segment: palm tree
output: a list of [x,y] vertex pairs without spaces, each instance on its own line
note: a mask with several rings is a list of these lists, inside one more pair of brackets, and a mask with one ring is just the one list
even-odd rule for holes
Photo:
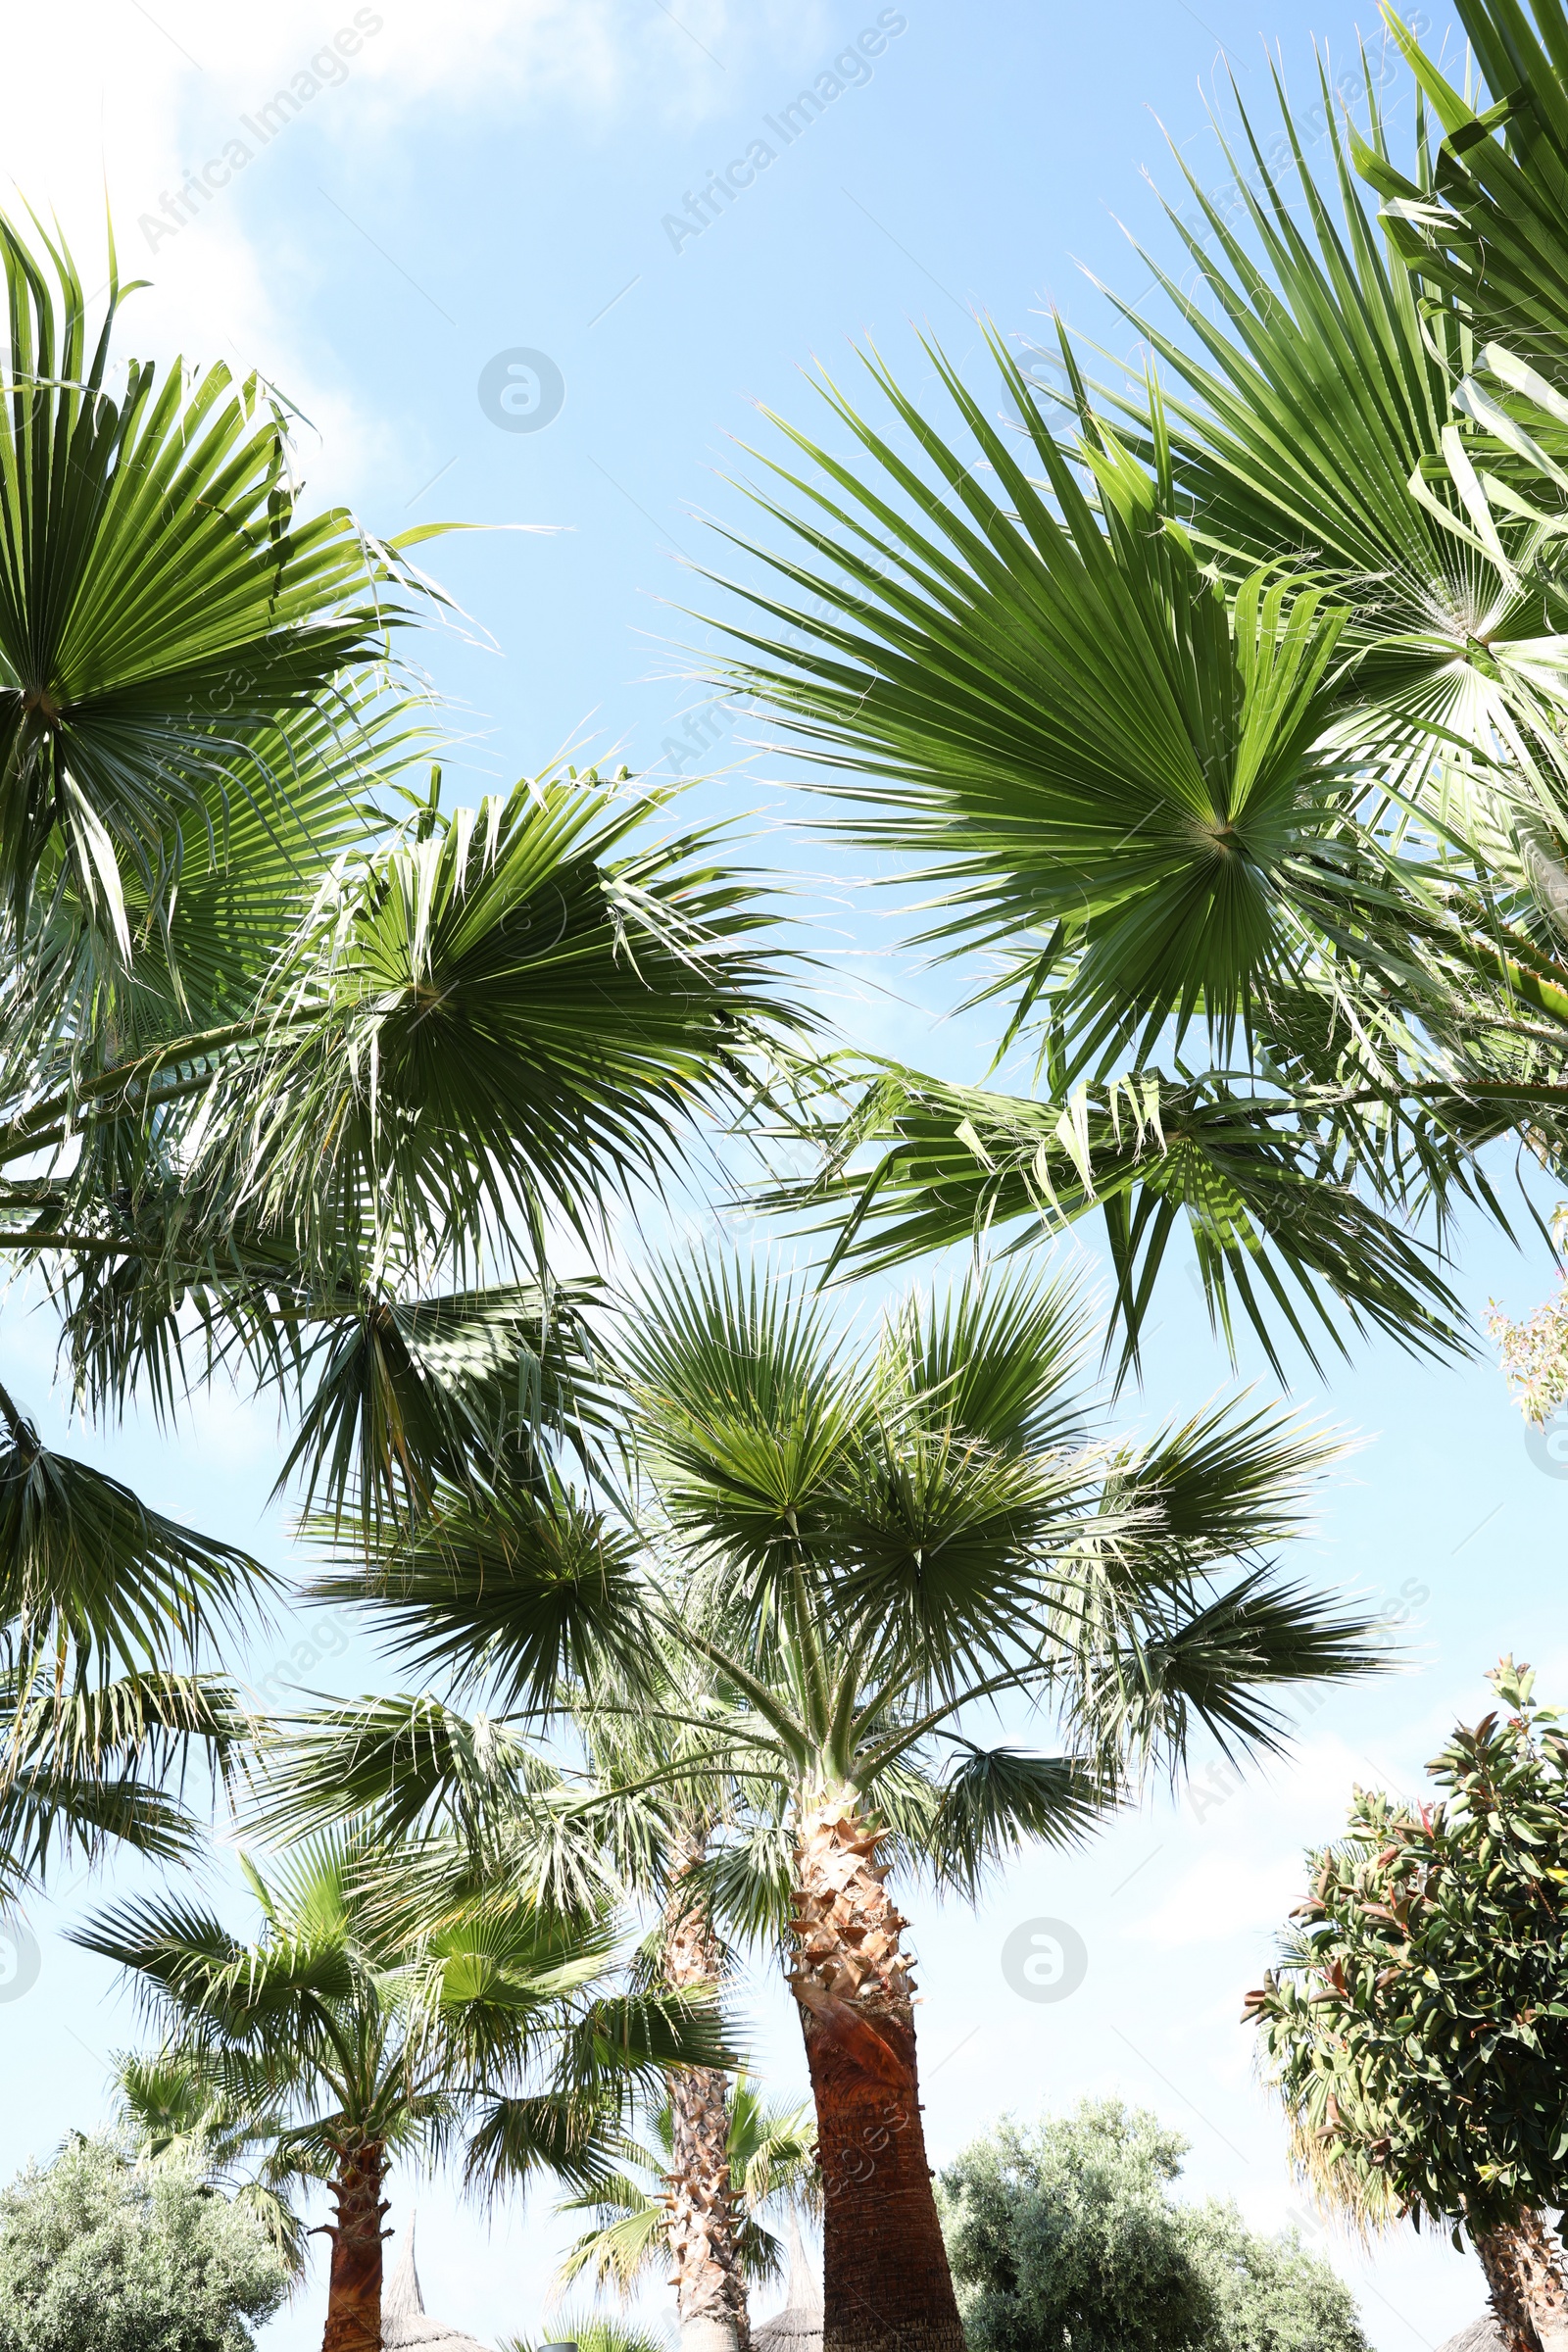
[[[400,825],[325,858],[302,905],[283,861],[262,857],[243,914],[256,970],[222,953],[235,913],[228,900],[171,922],[187,1001],[198,952],[220,975],[226,997],[122,1059],[87,1105],[72,1102],[72,1038],[15,1078],[59,1122],[69,1113],[85,1146],[68,1173],[24,1184],[8,1224],[0,1186],[0,1248],[54,1269],[74,1380],[97,1404],[118,1404],[141,1383],[166,1404],[177,1394],[192,1310],[206,1333],[199,1377],[226,1362],[303,1401],[283,1474],[337,1510],[350,1495],[363,1518],[425,1506],[438,1480],[460,1487],[557,1411],[562,1370],[582,1355],[576,1299],[549,1286],[543,1243],[552,1220],[590,1230],[609,1198],[675,1157],[693,1112],[747,1086],[746,1054],[770,1019],[750,904],[701,836],[630,843],[651,808],[588,777],[527,780],[474,811],[443,811],[437,790]],[[59,1139],[33,1108],[0,1124],[0,1162]],[[481,1260],[514,1279],[431,1294],[428,1269]]]
[[[955,1301],[897,1311],[870,1360],[855,1361],[831,1342],[822,1308],[798,1287],[703,1267],[664,1270],[626,1315],[620,1346],[659,1553],[640,1590],[628,1578],[607,1606],[689,1664],[681,1688],[651,1702],[692,1736],[661,1776],[668,1786],[722,1775],[751,1794],[747,1815],[705,1866],[715,1909],[784,1940],[813,2085],[826,2209],[827,2352],[884,2344],[956,2352],[961,2338],[924,2156],[909,1971],[888,1871],[912,1864],[969,1890],[1023,1840],[1086,1836],[1144,1769],[1178,1766],[1192,1730],[1203,1725],[1228,1742],[1269,1744],[1281,1735],[1272,1686],[1365,1671],[1367,1626],[1282,1583],[1257,1554],[1297,1522],[1301,1490],[1334,1449],[1262,1414],[1208,1413],[1139,1447],[1102,1441],[1073,1376],[1087,1327],[1068,1290],[972,1279]],[[539,1586],[516,1575],[516,1518],[472,1511],[457,1546],[434,1526],[368,1560],[358,1540],[344,1540],[321,1593],[369,1601],[418,1666],[485,1682],[502,1709],[536,1687],[541,1652]],[[370,1776],[421,1742],[412,1701],[406,1730],[344,1722],[294,1778],[292,1805],[359,1802],[344,1761],[359,1740]],[[979,1743],[964,1725],[985,1706],[1010,1701],[1046,1706],[1060,1723],[1068,1752],[1041,1756]],[[613,1727],[626,1703],[606,1677],[593,1707]],[[422,1772],[442,1770],[433,1740]]]
[[[667,2105],[655,2125],[662,2141],[667,2117],[667,2212],[662,2232],[673,2267],[682,2352],[749,2352],[749,2251],[756,2253],[756,2230],[749,2245],[744,2188],[737,2161],[736,2134],[742,2112],[739,2086],[732,2102],[728,2080],[719,2070],[692,2070],[670,2081]],[[686,1783],[667,1845],[660,1950],[661,1979],[671,1986],[717,1985],[724,1972],[724,1955],[700,1876],[716,1820]]]
[[286,2105],[278,2098],[265,2108],[235,2094],[235,2086],[207,2053],[175,2043],[153,2052],[121,2054],[114,2069],[122,2125],[133,2140],[139,2158],[150,2163],[172,2160],[196,2164],[223,2194],[252,2211],[261,2221],[293,2280],[303,2278],[308,2232],[292,2196],[303,2180],[320,2178],[303,2153],[281,2146],[289,2126]]
[[[414,1930],[449,1920],[487,1888],[527,1886],[538,1900],[568,1905],[621,1896],[655,1903],[660,1916],[642,1956],[647,1979],[685,1998],[718,1989],[729,1960],[715,1927],[704,1873],[714,1833],[734,1814],[739,1797],[708,1760],[710,1733],[694,1734],[660,1708],[686,1695],[678,1655],[650,1623],[621,1540],[602,1536],[577,1592],[562,1593],[549,1506],[541,1584],[534,1585],[533,1498],[514,1487],[491,1497],[488,1518],[465,1506],[459,1535],[440,1517],[421,1533],[423,1552],[486,1577],[499,1549],[508,1564],[499,1601],[514,1678],[508,1695],[549,1703],[549,1672],[561,1662],[553,1638],[564,1602],[582,1611],[574,1657],[600,1656],[617,1704],[609,1713],[568,1682],[553,1694],[581,1743],[582,1767],[566,1772],[524,1736],[527,1729],[482,1714],[467,1718],[434,1697],[385,1698],[276,1721],[263,1732],[253,1816],[264,1832],[292,1834],[352,1819],[396,1862],[384,1889]],[[690,2064],[669,2075],[653,2129],[669,2132],[656,2239],[671,2263],[683,2345],[744,2347],[749,2333],[747,2286],[765,2241],[746,2219],[749,2203],[770,2192],[773,2164],[789,2165],[790,2115],[762,2116],[753,2092],[732,2092],[724,2069]],[[617,2169],[582,2200],[598,2207],[636,2186]],[[645,2243],[641,2220],[626,2225]]]
[[[630,1395],[669,1555],[683,1567],[685,1638],[744,1712],[714,1711],[710,1728],[732,1768],[774,1788],[727,1876],[754,1919],[770,1882],[785,1896],[784,1940],[812,2081],[826,2209],[826,2347],[961,2343],[925,2159],[905,1922],[886,1881],[902,1859],[969,1888],[1024,1839],[1081,1838],[1156,1756],[1174,1769],[1193,1715],[1237,1737],[1269,1736],[1259,1685],[1365,1667],[1358,1629],[1251,1566],[1225,1592],[1212,1588],[1221,1560],[1251,1553],[1293,1520],[1300,1482],[1324,1463],[1324,1446],[1268,1422],[1205,1418],[1135,1451],[1094,1442],[1073,1374],[1087,1333],[1069,1288],[970,1278],[955,1299],[898,1308],[869,1360],[847,1358],[805,1293],[710,1267],[683,1279],[666,1268],[627,1331]],[[1054,1708],[1071,1744],[1064,1756],[979,1746],[964,1721],[1010,1696]]]
[[[325,857],[342,835],[343,773],[377,769],[374,683],[416,574],[337,510],[310,519],[296,509],[281,404],[256,377],[237,385],[220,365],[195,376],[132,362],[116,390],[112,340],[124,295],[111,248],[107,309],[94,327],[69,252],[0,220],[9,332],[0,395],[0,927],[4,942],[0,1220],[11,1264],[55,1267],[67,1291],[91,1268],[102,1309],[123,1289],[124,1253],[105,1237],[134,1224],[132,1166],[158,1157],[157,1096],[188,1091],[192,1067],[163,1067],[155,1087],[138,1048],[204,1025],[223,965],[229,984],[257,947],[224,852],[262,841],[280,875],[334,798],[340,812],[321,832]],[[116,1839],[167,1860],[190,1848],[191,1818],[160,1785],[195,1741],[221,1768],[239,1725],[230,1693],[191,1671],[212,1642],[254,1615],[268,1580],[248,1556],[148,1510],[120,1483],[42,1445],[28,1413],[0,1388],[0,1679],[9,1725],[0,1771],[0,1879],[8,1901],[38,1882],[51,1843],[93,1856]],[[121,1113],[118,1154],[94,1120],[117,1094]],[[70,1204],[86,1204],[91,1233],[69,1234]]]
[[[1046,1236],[1084,1215],[1102,1215],[1126,1356],[1133,1356],[1163,1260],[1185,1222],[1215,1318],[1340,1348],[1366,1327],[1436,1352],[1469,1344],[1453,1293],[1406,1219],[1429,1210],[1436,1244],[1464,1200],[1503,1214],[1477,1155],[1490,1140],[1520,1134],[1554,1170],[1568,1164],[1568,780],[1558,725],[1568,695],[1568,613],[1556,558],[1565,486],[1563,398],[1494,346],[1477,353],[1459,291],[1461,214],[1501,270],[1494,214],[1541,243],[1549,202],[1558,257],[1568,16],[1544,0],[1535,43],[1510,0],[1463,0],[1487,71],[1504,76],[1506,132],[1447,92],[1440,192],[1423,121],[1386,243],[1366,214],[1342,133],[1330,132],[1332,188],[1316,185],[1288,109],[1283,175],[1244,119],[1243,229],[1234,233],[1195,183],[1200,228],[1171,216],[1198,268],[1200,297],[1158,270],[1175,328],[1124,307],[1160,374],[1096,393],[1066,338],[1029,372],[993,338],[997,391],[1021,431],[1001,423],[937,352],[951,429],[869,356],[875,412],[823,384],[849,462],[793,427],[760,503],[783,543],[757,549],[771,572],[730,626],[725,687],[758,696],[826,774],[842,835],[915,864],[936,905],[925,939],[942,953],[991,958],[976,992],[1001,1000],[998,1055],[1031,1054],[1036,1091],[943,1083],[870,1054],[807,1071],[806,1139],[832,1119],[821,1180],[784,1188],[784,1204],[824,1206],[845,1263],[882,1268],[994,1226]],[[1529,316],[1562,347],[1568,319],[1544,266]],[[1392,190],[1385,128],[1374,113],[1354,160]]]
[[468,2179],[483,2182],[502,2148],[513,2179],[546,2166],[582,2179],[597,2155],[615,2083],[629,2091],[686,2056],[725,2055],[707,2009],[606,1988],[616,1937],[612,1915],[551,1913],[516,1896],[474,1906],[434,1936],[411,1940],[368,1893],[364,1842],[345,1836],[320,1838],[272,1862],[269,1876],[241,1857],[264,1918],[259,1937],[244,1942],[186,1895],[124,1902],[76,1934],[76,1940],[132,1972],[174,2047],[215,2088],[222,2114],[287,2109],[288,2121],[270,2138],[276,2168],[327,2181],[334,2208],[323,2352],[380,2352],[383,2191],[391,2163],[415,2150],[466,2145]]
[[[657,1901],[661,1916],[648,1947],[660,1981],[675,1989],[722,1984],[731,1959],[715,1921],[708,1871],[715,1840],[744,1807],[747,1794],[711,1750],[710,1716],[725,1703],[723,1691],[710,1687],[703,1695],[710,1725],[701,1729],[681,1719],[691,1681],[691,1656],[665,1639],[643,1656],[635,1687],[604,1705],[583,1693],[574,1717],[593,1782],[605,1794],[593,1815],[614,1838],[622,1874],[638,1897]],[[800,2172],[787,2147],[800,2123],[795,2110],[764,2118],[755,2094],[717,2069],[688,2068],[669,2079],[666,2103],[653,2122],[656,2134],[667,2147],[658,2241],[671,2262],[682,2346],[692,2352],[745,2352],[750,2339],[749,2289],[756,2278],[773,2274],[757,2266],[768,2242],[753,2218],[753,2206],[775,2158]],[[633,2196],[631,2209],[604,2242],[609,2256],[642,2230],[644,2217]],[[814,2129],[799,2153],[814,2164]]]
[[336,710],[353,730],[357,679],[386,661],[391,632],[409,616],[399,597],[422,585],[401,555],[425,532],[379,544],[340,509],[307,518],[298,509],[282,400],[255,374],[237,384],[221,363],[199,372],[115,359],[113,344],[125,287],[110,241],[107,303],[95,327],[71,253],[41,232],[35,246],[0,218],[10,340],[0,411],[0,891],[8,956],[24,957],[7,990],[25,1004],[40,976],[33,956],[66,901],[107,953],[128,963],[135,930],[161,925],[192,864],[221,864],[210,819],[215,795],[228,814],[288,788],[271,747],[278,725]]
[[[586,1287],[552,1283],[544,1244],[551,1226],[596,1231],[613,1197],[678,1163],[701,1114],[751,1090],[750,1053],[774,1020],[752,893],[704,833],[672,833],[662,800],[568,770],[454,811],[403,782],[430,736],[390,657],[423,583],[403,553],[427,529],[383,545],[339,510],[310,518],[295,501],[284,404],[258,380],[131,366],[114,392],[121,286],[112,258],[107,312],[94,327],[70,254],[0,223],[11,330],[0,404],[0,1258],[45,1283],[61,1315],[65,1375],[89,1414],[108,1419],[141,1396],[166,1420],[220,1370],[293,1408],[282,1472],[318,1506],[369,1523],[470,1493],[503,1462],[535,1478],[551,1443],[591,1450],[594,1411]],[[84,1802],[61,1836],[175,1835],[156,1787],[190,1736],[212,1741],[233,1705],[199,1670],[266,1601],[269,1580],[247,1554],[151,1512],[118,1481],[42,1446],[28,1414],[0,1388],[0,1679],[21,1728],[0,1779],[24,1845],[74,1789]],[[594,1532],[557,1482],[560,1542],[588,1562]]]
[[[649,2118],[652,2146],[627,2137],[616,2172],[562,2203],[560,2212],[593,2212],[596,2224],[569,2248],[557,2277],[563,2289],[585,2277],[594,2287],[629,2297],[662,2264],[681,2258],[673,2240],[682,2178],[678,2164],[676,2104],[668,2097]],[[737,2079],[726,2108],[725,2174],[734,2186],[734,2224],[743,2289],[773,2281],[784,2274],[784,2247],[761,2217],[780,2208],[812,2212],[820,2201],[815,2162],[815,2132],[812,2105],[766,2100],[760,2088],[743,2075]],[[743,2352],[749,2333],[749,2320],[739,2332]],[[701,2071],[691,2068],[675,2079],[677,2083]],[[688,2339],[687,2315],[683,2310],[682,2342]]]

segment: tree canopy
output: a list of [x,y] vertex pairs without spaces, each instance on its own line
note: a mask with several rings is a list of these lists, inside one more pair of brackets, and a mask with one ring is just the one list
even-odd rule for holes
[[270,2318],[284,2298],[289,2279],[285,2264],[256,2213],[213,2190],[195,2154],[136,2164],[114,2136],[76,2136],[45,2168],[30,2164],[0,2195],[0,2352],[252,2352],[252,2327]]
[[780,1182],[777,1206],[815,1211],[843,1267],[880,1269],[983,1233],[1043,1245],[1073,1220],[1099,1218],[1115,1272],[1114,1320],[1129,1366],[1170,1250],[1187,1240],[1218,1327],[1248,1322],[1275,1362],[1286,1332],[1310,1354],[1376,1331],[1436,1354],[1476,1344],[1444,1260],[1453,1215],[1470,1203],[1509,1224],[1486,1147],[1516,1138],[1558,1175],[1567,1170],[1568,806],[1563,392],[1507,344],[1568,348],[1560,221],[1568,122],[1568,14],[1538,0],[1539,38],[1512,0],[1459,0],[1497,104],[1460,97],[1401,31],[1427,99],[1399,164],[1372,95],[1363,136],[1341,122],[1324,74],[1329,162],[1319,171],[1282,87],[1275,164],[1239,96],[1234,225],[1178,156],[1192,209],[1166,208],[1197,289],[1141,253],[1159,299],[1119,305],[1146,364],[1100,383],[1065,327],[1036,356],[991,339],[995,375],[982,389],[932,347],[936,394],[914,397],[873,350],[855,387],[820,381],[827,440],[782,418],[758,490],[761,564],[728,610],[724,685],[757,696],[819,770],[829,827],[930,893],[916,944],[966,961],[970,1003],[996,1005],[996,1059],[958,1083],[850,1048],[804,1070],[799,1138],[821,1151],[818,1175]]
[[1071,2116],[1045,2119],[1029,2129],[1008,2118],[967,2148],[940,2176],[941,2208],[967,2335],[974,2352],[1366,2352],[1350,2291],[1323,2260],[1302,2248],[1294,2232],[1270,2239],[1249,2230],[1232,2203],[1182,2204],[1171,2195],[1188,2143],[1146,2110],[1128,2110],[1117,2100],[1083,2101]]
[[[1293,2120],[1302,2168],[1345,2205],[1373,2203],[1448,2229],[1480,2231],[1568,2201],[1568,1986],[1563,1972],[1561,1911],[1568,1874],[1568,1747],[1558,1713],[1534,1700],[1534,1674],[1506,1659],[1491,1676],[1502,1709],[1455,1732],[1429,1768],[1445,1798],[1413,1806],[1375,1791],[1357,1791],[1344,1838],[1309,1856],[1309,1886],[1278,1966],[1247,2000],[1265,2062]],[[1369,2172],[1372,2197],[1356,2183]]]

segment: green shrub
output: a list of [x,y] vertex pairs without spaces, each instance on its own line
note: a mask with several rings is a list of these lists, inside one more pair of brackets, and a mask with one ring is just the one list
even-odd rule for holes
[[135,2164],[113,2137],[74,2137],[45,2169],[30,2164],[0,2195],[0,2352],[250,2352],[254,2339],[247,2323],[264,2321],[278,2307],[286,2290],[285,2271],[256,2218],[206,2184],[198,2165],[180,2159]]
[[1234,2205],[1213,2200],[1200,2206],[1181,2206],[1169,2194],[1188,2144],[1147,2112],[1087,2100],[1068,2118],[1047,2119],[1028,2132],[1006,2118],[942,2174],[940,2195],[945,2233],[971,2352],[1367,2352],[1350,2292],[1327,2264],[1303,2250],[1293,2234],[1270,2239],[1249,2232]]

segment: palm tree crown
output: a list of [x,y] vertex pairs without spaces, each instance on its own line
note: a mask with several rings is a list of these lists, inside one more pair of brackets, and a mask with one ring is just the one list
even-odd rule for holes
[[[1035,1092],[944,1083],[868,1054],[812,1069],[804,1136],[826,1147],[821,1178],[782,1188],[782,1205],[824,1207],[843,1259],[883,1267],[995,1225],[1046,1238],[1076,1217],[1101,1215],[1116,1274],[1115,1315],[1130,1361],[1166,1253],[1185,1225],[1216,1318],[1246,1317],[1271,1353],[1286,1330],[1310,1351],[1368,1328],[1436,1351],[1474,1344],[1440,1261],[1448,1217],[1468,1200],[1503,1216],[1479,1152],[1512,1133],[1560,1169],[1568,1026],[1568,771],[1561,755],[1568,621],[1557,553],[1565,494],[1560,193],[1568,136],[1568,14],[1542,0],[1538,39],[1511,1],[1466,0],[1462,14],[1501,96],[1491,113],[1463,101],[1396,26],[1448,135],[1435,158],[1424,112],[1408,177],[1396,171],[1374,103],[1364,139],[1332,128],[1323,186],[1281,94],[1288,161],[1276,172],[1244,113],[1243,223],[1234,231],[1195,182],[1199,225],[1171,217],[1200,274],[1200,299],[1152,264],[1176,325],[1125,309],[1160,374],[1097,390],[1062,332],[1050,392],[993,338],[999,391],[1022,431],[1001,424],[938,352],[949,428],[870,356],[874,412],[824,386],[848,461],[792,427],[759,502],[779,539],[731,632],[726,683],[759,696],[823,768],[846,836],[913,861],[935,897],[929,943],[991,959],[979,993],[1004,1001],[1000,1053],[1032,1052]],[[1354,165],[1389,198],[1380,236]]]
[[377,1898],[373,1851],[352,1834],[317,1838],[262,1870],[243,1861],[264,1918],[260,1937],[244,1942],[184,1894],[122,1903],[77,1933],[76,1941],[133,1971],[177,2061],[194,2062],[221,2113],[287,2114],[271,2137],[274,2169],[327,2181],[335,2206],[325,2352],[379,2352],[382,2188],[390,2163],[411,2151],[465,2146],[469,2180],[496,2183],[552,2168],[585,2179],[614,2119],[613,2085],[628,2097],[662,2065],[726,2054],[701,2003],[673,2004],[606,1989],[617,1936],[609,1911],[551,1912],[517,1894],[472,1903],[433,1935],[411,1936],[397,1907]]
[[[1101,1432],[1075,1371],[1091,1333],[1068,1287],[974,1276],[952,1300],[903,1305],[868,1355],[852,1353],[804,1286],[703,1264],[661,1269],[622,1316],[617,1343],[653,1564],[617,1550],[606,1581],[552,1584],[547,1560],[520,1544],[514,1499],[465,1508],[461,1543],[381,1544],[369,1558],[342,1544],[326,1590],[368,1602],[415,1659],[494,1690],[502,1706],[547,1706],[564,1616],[588,1684],[575,1694],[597,1772],[625,1745],[606,1788],[587,1776],[576,1809],[582,1829],[613,1825],[617,1850],[701,1811],[705,1837],[670,1883],[672,1907],[783,1941],[812,2072],[827,2214],[829,2338],[836,2352],[882,2339],[956,2345],[957,2324],[922,2150],[905,1924],[884,1882],[909,1866],[968,1890],[1026,1838],[1080,1838],[1151,1770],[1175,1770],[1200,1726],[1231,1744],[1271,1743],[1281,1734],[1272,1694],[1288,1682],[1364,1672],[1369,1626],[1284,1582],[1263,1555],[1292,1528],[1333,1446],[1263,1413],[1212,1411],[1135,1446]],[[311,1733],[281,1785],[312,1813],[365,1805],[415,1824],[428,1805],[458,1805],[478,1829],[490,1808],[466,1731],[424,1700],[348,1711]],[[1062,1745],[1045,1755],[978,1738],[981,1709],[1043,1710]],[[415,1900],[439,1917],[439,1874]]]

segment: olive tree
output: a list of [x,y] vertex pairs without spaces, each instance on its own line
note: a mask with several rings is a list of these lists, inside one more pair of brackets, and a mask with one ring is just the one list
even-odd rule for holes
[[1268,2239],[1248,2230],[1234,2205],[1214,2199],[1190,2207],[1171,2197],[1188,2144],[1146,2110],[1127,2110],[1116,2100],[1084,2101],[1070,2117],[1047,2117],[1029,2131],[1007,2118],[963,2151],[940,2178],[941,2209],[970,2352],[1366,2352],[1350,2291],[1325,2262],[1302,2249],[1293,2234]]
[[274,2313],[289,2286],[286,2264],[255,2212],[214,2190],[196,2154],[138,2164],[113,2135],[75,2135],[47,2167],[28,2166],[0,2195],[0,2352],[252,2352],[252,2326]]

